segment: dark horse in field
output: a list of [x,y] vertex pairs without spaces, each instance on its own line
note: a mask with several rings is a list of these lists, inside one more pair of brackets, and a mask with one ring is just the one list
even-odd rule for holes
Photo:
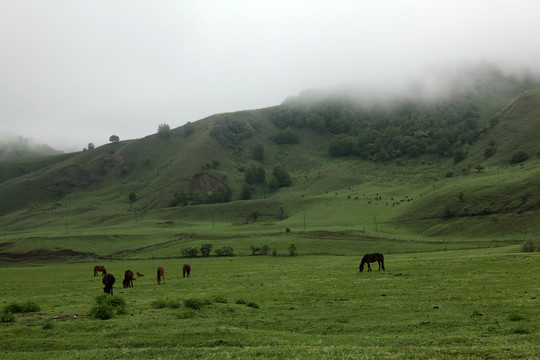
[[359,267],[359,271],[362,272],[364,268],[364,266],[367,262],[368,270],[369,273],[371,269],[370,263],[377,262],[378,262],[379,266],[379,270],[380,272],[382,266],[382,270],[385,270],[384,263],[384,258],[383,254],[379,253],[373,253],[371,254],[366,254],[362,259],[361,263]]
[[123,287],[125,288],[129,287],[133,287],[133,277],[134,275],[132,271],[130,270],[126,270],[123,282]]
[[184,264],[183,267],[183,277],[186,277],[187,274],[187,277],[190,277],[191,266],[188,264]]
[[98,274],[98,272],[101,272],[103,276],[107,274],[107,272],[104,266],[95,266],[94,269],[94,276],[95,278]]
[[164,268],[160,266],[157,269],[157,280],[158,286],[161,282],[161,280],[162,278],[164,283],[165,283],[164,272]]
[[113,286],[115,282],[115,278],[112,274],[108,273],[103,277],[102,282],[105,286],[104,288],[104,292],[109,294],[112,295],[113,295]]

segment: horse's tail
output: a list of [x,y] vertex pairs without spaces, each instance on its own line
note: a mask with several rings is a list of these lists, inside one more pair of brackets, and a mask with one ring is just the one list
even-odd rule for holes
[[383,254],[380,254],[381,262],[382,269],[385,270],[384,263],[384,258]]
[[362,272],[363,272],[364,266],[366,261],[364,260],[366,259],[362,259],[361,263],[359,267],[359,271]]

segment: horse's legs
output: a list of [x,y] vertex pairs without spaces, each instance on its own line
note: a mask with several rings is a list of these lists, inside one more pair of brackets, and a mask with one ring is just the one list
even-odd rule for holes
[[368,272],[369,272],[373,271],[371,269],[370,263],[368,262],[367,262],[368,268]]

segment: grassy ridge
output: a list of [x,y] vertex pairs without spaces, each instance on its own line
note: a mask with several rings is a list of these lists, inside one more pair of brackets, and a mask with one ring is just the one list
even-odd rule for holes
[[[538,254],[516,254],[512,248],[392,255],[385,256],[387,272],[358,273],[359,256],[248,257],[191,259],[192,278],[182,278],[180,267],[184,260],[130,260],[101,262],[118,278],[115,293],[127,301],[127,314],[105,321],[87,317],[97,295],[102,293],[101,278],[94,278],[92,272],[93,262],[33,267],[13,267],[0,269],[3,280],[2,305],[24,300],[37,302],[41,307],[40,314],[18,315],[15,324],[1,324],[0,349],[12,359],[32,357],[93,358],[104,355],[108,358],[173,358],[192,356],[200,358],[291,358],[354,358],[415,358],[502,359],[511,357],[534,358],[540,354],[538,346],[539,318],[538,302],[540,297],[533,274],[540,273]],[[123,271],[128,268],[146,275],[135,281],[134,288],[119,289]],[[154,278],[157,265],[165,266],[166,283],[158,286]],[[197,299],[210,304],[194,309],[183,305],[186,299]],[[238,299],[255,304],[258,308],[236,303]],[[158,308],[156,304],[173,304],[176,308]],[[43,324],[56,316],[50,328],[43,328]]]

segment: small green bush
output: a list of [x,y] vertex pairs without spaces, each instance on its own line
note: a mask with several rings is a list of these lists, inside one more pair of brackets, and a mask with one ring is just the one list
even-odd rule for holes
[[198,248],[190,247],[186,247],[181,249],[182,256],[189,257],[196,257],[199,252],[199,250]]
[[189,310],[187,311],[182,312],[176,316],[178,317],[176,318],[181,319],[186,319],[193,318],[197,316],[196,312]]
[[258,309],[261,307],[258,304],[252,301],[251,301],[246,304],[247,306],[253,308]]
[[194,309],[199,309],[204,306],[207,305],[211,304],[211,301],[198,299],[190,298],[192,299],[188,299],[184,300],[184,304],[186,308],[187,307]]
[[236,304],[246,304],[246,300],[242,299],[238,299],[236,302]]
[[40,307],[37,303],[30,301],[26,302],[21,305],[21,312],[24,313],[38,312],[42,309]]
[[104,320],[112,318],[116,315],[126,314],[127,312],[125,308],[125,300],[121,297],[115,295],[113,296],[105,294],[101,294],[95,298],[96,303],[90,312],[91,316],[95,318]]
[[21,304],[19,303],[13,302],[9,304],[4,307],[3,311],[13,313],[24,313],[37,312],[41,310],[40,306],[34,302],[30,301]]
[[7,311],[3,310],[5,311],[0,312],[0,322],[3,323],[10,323],[15,322],[15,315],[11,312]]
[[110,319],[114,317],[115,310],[114,307],[108,304],[97,304],[91,309],[90,314],[91,316],[97,319],[105,320]]
[[124,298],[117,296],[107,296],[107,298],[106,303],[116,308],[124,307],[126,303],[125,302]]
[[523,315],[514,313],[508,316],[508,320],[513,321],[520,321],[525,319],[525,317]]
[[227,303],[227,299],[225,297],[221,296],[214,296],[213,301],[217,303],[222,303],[226,304]]
[[95,302],[98,304],[105,304],[107,302],[107,298],[111,296],[112,295],[105,294],[101,294],[103,295],[99,295],[95,298]]
[[47,318],[42,324],[42,329],[46,330],[50,330],[50,329],[54,328],[54,323],[52,318]]
[[151,303],[151,306],[155,308],[160,309],[167,308],[169,305],[168,301],[161,299],[160,299]]
[[19,303],[13,302],[4,307],[3,312],[16,313],[22,313],[22,307]]

